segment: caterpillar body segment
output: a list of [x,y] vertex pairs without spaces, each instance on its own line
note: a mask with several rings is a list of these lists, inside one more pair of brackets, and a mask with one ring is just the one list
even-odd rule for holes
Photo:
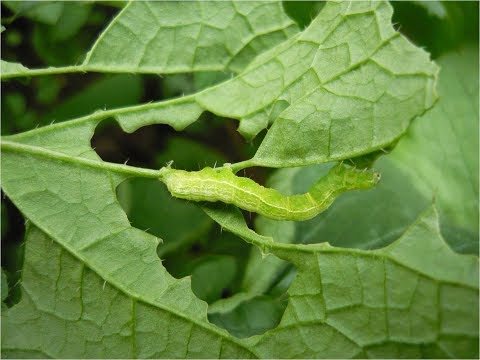
[[260,214],[269,218],[279,220],[289,220],[300,221],[307,220],[326,210],[341,193],[351,190],[372,188],[380,179],[379,172],[369,171],[362,171],[339,164],[333,167],[328,174],[319,179],[310,189],[307,193],[288,196],[282,194],[274,189],[264,187],[248,178],[236,176],[228,167],[215,169],[207,167],[199,171],[191,172],[166,168],[161,170],[161,180],[166,184],[169,191],[174,197],[196,201],[222,202],[234,205],[242,209]]

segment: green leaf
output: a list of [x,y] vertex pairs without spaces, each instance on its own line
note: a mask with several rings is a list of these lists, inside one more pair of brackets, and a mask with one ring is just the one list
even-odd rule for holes
[[[181,2],[130,2],[101,36],[87,56],[84,65],[99,70],[111,71],[112,69],[132,72],[173,73],[193,71],[230,69],[239,72],[257,54],[287,38],[295,32],[296,28],[291,20],[284,14],[280,2],[263,3],[259,2],[211,2],[199,2],[195,3]],[[119,38],[124,39],[123,43],[118,42]]]
[[406,174],[410,177],[416,190],[427,197],[434,197],[439,210],[442,230],[451,245],[463,252],[478,253],[479,210],[479,158],[478,151],[473,151],[479,147],[479,97],[478,48],[469,48],[460,53],[454,53],[438,60],[442,67],[441,80],[439,91],[441,98],[437,106],[416,122],[396,150],[393,162]]
[[[244,342],[211,328],[199,315],[206,309],[187,319],[168,307],[157,306],[176,289],[176,302],[185,302],[189,288],[180,289],[174,285],[185,281],[174,279],[157,300],[156,304],[113,285],[96,271],[34,227],[28,230],[22,302],[2,314],[2,341],[4,352],[14,357],[25,352],[36,351],[51,357],[180,357],[195,356],[243,358],[255,355],[261,357],[392,357],[396,356],[419,357],[478,357],[478,293],[478,257],[454,254],[444,243],[439,232],[435,211],[429,210],[418,219],[399,240],[383,250],[365,251],[334,248],[327,245],[294,245],[280,246],[251,232],[239,217],[225,217],[225,209],[215,213],[228,228],[295,264],[299,272],[289,292],[289,303],[279,327]],[[117,242],[125,258],[141,257],[136,260],[137,267],[153,249],[145,251],[141,241],[126,249],[127,242]],[[156,284],[169,276],[165,273],[157,279],[151,278],[149,292],[155,292]],[[122,260],[116,256],[104,254],[111,261]],[[117,269],[128,277],[131,272]]]
[[[367,249],[381,248],[395,241],[408,227],[420,213],[434,201],[440,215],[440,223],[443,236],[451,247],[457,252],[478,254],[478,152],[470,150],[478,148],[478,81],[470,81],[478,78],[478,52],[474,49],[468,49],[461,53],[453,53],[438,60],[442,67],[439,86],[440,100],[434,108],[414,122],[392,153],[381,158],[374,166],[382,173],[382,180],[374,189],[360,192],[351,192],[341,197],[324,213],[309,221],[303,222],[278,222],[259,217],[256,222],[256,230],[263,235],[267,235],[286,243],[301,243],[328,242],[334,246]],[[288,268],[288,264],[276,258],[264,258],[257,252],[252,252],[243,284],[244,290],[250,294],[263,294]],[[330,163],[318,166],[277,170],[267,184],[286,194],[301,193],[328,170]]]
[[436,98],[434,90],[437,68],[423,51],[415,47],[393,29],[390,20],[392,10],[389,4],[377,2],[371,4],[355,3],[328,3],[306,30],[259,56],[238,76],[228,81],[192,95],[168,101],[121,109],[109,113],[93,115],[82,121],[94,121],[108,115],[114,115],[125,131],[132,132],[142,126],[157,123],[168,124],[179,130],[191,124],[206,110],[221,116],[239,119],[241,132],[247,137],[253,136],[273,122],[254,158],[238,166],[259,166],[282,167],[311,164],[354,157],[388,146],[404,132],[413,118],[431,107]]
[[225,1],[220,3],[214,2],[129,2],[96,41],[82,65],[54,68],[30,70],[23,67],[2,67],[2,78],[70,72],[101,71],[110,72],[147,73],[177,73],[181,72],[223,70],[241,71],[256,55],[283,41],[298,31],[296,25],[284,12],[280,2],[241,2]]
[[[279,114],[252,161],[256,165],[273,166],[302,165],[352,157],[384,147],[404,132],[411,119],[431,106],[436,97],[433,86],[437,68],[422,51],[416,48],[394,31],[390,22],[391,10],[389,4],[376,2],[369,5],[362,3],[327,3],[318,16],[290,47],[282,51],[275,60],[284,64],[289,71],[288,80],[297,72],[292,69],[292,65],[297,65],[300,77],[291,82],[285,79],[286,85],[292,85],[282,94],[276,89],[268,89],[273,93],[278,92],[276,101],[285,100],[289,106]],[[293,58],[294,54],[305,62],[307,66],[288,64],[284,58]],[[403,88],[415,96],[406,97],[397,90]],[[266,120],[266,116],[258,114],[255,123]],[[262,66],[274,65],[273,61]]]
[[[2,313],[2,348],[12,357],[20,357],[24,352],[36,351],[42,353],[43,357],[66,358],[155,358],[162,357],[177,358],[194,357],[198,358],[235,357],[249,358],[254,355],[239,341],[206,321],[206,304],[195,298],[190,289],[190,279],[174,280],[163,268],[155,253],[154,243],[149,236],[133,230],[122,239],[116,238],[114,248],[106,247],[103,260],[108,260],[111,275],[116,273],[124,279],[124,286],[115,286],[111,281],[112,276],[103,277],[96,269],[77,257],[35,227],[31,227],[27,234],[26,260],[23,272],[22,301],[7,312]],[[177,303],[174,307],[167,305],[166,301]],[[125,286],[138,289],[127,292]]]
[[237,270],[235,258],[231,256],[212,255],[201,258],[194,266],[192,276],[192,289],[197,297],[210,303],[221,298],[223,289],[228,288],[229,284],[233,281]]
[[[117,200],[116,187],[131,176],[158,179],[159,171],[103,162],[89,144],[97,124],[113,115],[128,132],[151,123],[167,123],[179,130],[192,123],[205,110],[242,120],[242,132],[251,136],[273,122],[260,150],[247,165],[261,164],[271,166],[302,165],[361,155],[385,147],[404,132],[412,118],[424,112],[435,100],[434,85],[437,68],[423,51],[416,48],[394,31],[390,23],[391,7],[386,3],[328,3],[308,29],[261,54],[237,77],[193,95],[165,102],[105,111],[2,139],[2,189],[29,221],[22,287],[22,301],[2,314],[2,347],[7,356],[94,357],[223,357],[232,358],[263,357],[471,357],[478,356],[478,257],[454,254],[443,242],[434,209],[420,216],[402,237],[385,249],[372,251],[335,248],[328,245],[293,245],[258,234],[247,227],[241,215],[222,206],[208,212],[223,227],[296,266],[298,273],[289,291],[289,303],[279,325],[264,334],[240,340],[207,321],[207,304],[194,296],[189,278],[175,279],[166,270],[157,255],[158,239],[132,226]],[[318,144],[324,135],[331,139],[328,152]],[[109,31],[136,1],[131,3],[119,14]],[[75,67],[51,72],[80,71]],[[46,72],[22,70],[31,75]],[[239,7],[256,5],[242,2]],[[323,125],[315,129],[314,120]],[[162,1],[150,5],[164,6]]]
[[271,238],[259,235],[247,227],[240,214],[224,208],[206,207],[206,212],[226,229],[259,246],[263,252],[270,252],[294,264],[299,272],[289,291],[289,303],[278,327],[256,338],[256,349],[269,357],[311,358],[319,356],[328,358],[343,357],[434,357],[478,357],[478,295],[479,265],[477,256],[457,254],[448,247],[440,234],[436,211],[432,208],[422,214],[399,239],[384,249],[368,251],[330,247],[329,243],[314,245],[298,245],[277,243]]
[[125,131],[133,131],[140,126],[153,123],[171,123],[170,118],[175,111],[184,120],[174,125],[183,127],[194,121],[204,109],[221,116],[240,119],[240,132],[249,139],[274,122],[253,159],[245,163],[244,167],[254,165],[280,167],[302,165],[352,157],[387,146],[405,131],[411,119],[431,107],[436,97],[434,90],[437,67],[428,60],[428,55],[395,32],[390,22],[391,8],[388,3],[376,3],[369,5],[365,3],[327,3],[318,16],[305,31],[259,56],[236,78],[193,95],[169,102],[152,104],[148,113],[136,111],[117,117]]
[[[57,248],[56,256],[53,249],[46,249],[47,253],[57,258],[51,259],[44,255],[40,255],[41,260],[57,265],[60,257],[67,259],[79,259],[78,268],[86,266],[91,269],[99,284],[107,282],[113,287],[127,294],[127,306],[120,309],[127,315],[138,298],[143,300],[147,314],[152,305],[164,310],[162,323],[171,317],[175,336],[182,340],[191,336],[190,349],[172,345],[162,350],[162,344],[156,339],[158,348],[126,351],[124,343],[113,356],[124,353],[132,357],[155,357],[155,350],[167,357],[182,357],[190,351],[193,356],[217,357],[221,351],[228,358],[232,347],[238,347],[242,357],[249,357],[250,352],[224,331],[207,322],[207,305],[196,298],[191,290],[190,279],[176,280],[167,273],[156,253],[158,241],[155,237],[132,227],[116,199],[115,188],[126,177],[107,169],[127,170],[127,174],[150,174],[158,178],[157,171],[137,169],[122,165],[103,163],[91,148],[90,141],[94,129],[91,123],[57,123],[56,131],[33,137],[26,136],[23,140],[36,146],[23,145],[25,149],[44,148],[40,153],[61,156],[56,160],[29,155],[19,155],[8,151],[8,141],[2,141],[2,188],[32,223],[38,225],[55,243],[41,235],[46,243]],[[45,353],[60,357],[100,356],[104,351],[102,346],[85,347],[82,338],[78,337],[79,345],[57,349],[44,349]],[[60,316],[75,317],[80,308],[77,300],[75,311],[67,305],[58,305]],[[80,278],[75,282],[71,281],[71,275],[66,275],[68,286],[76,284],[73,291],[78,295]],[[196,325],[201,329],[199,333],[217,343],[196,339]],[[44,299],[46,306],[58,307],[50,300],[54,292],[47,290],[50,295]],[[23,349],[37,349],[40,345],[26,345],[22,343],[13,347]],[[8,333],[15,338],[19,333],[16,325],[10,330],[4,330],[2,334]],[[30,333],[44,333],[40,328],[30,328]],[[92,290],[101,298],[101,287]],[[93,312],[100,301],[93,300]],[[60,299],[67,299],[74,295],[61,295]],[[52,274],[46,265],[46,278]],[[56,329],[58,323],[46,325]],[[20,341],[26,341],[20,334]],[[85,167],[86,163],[95,167]],[[40,250],[32,253],[41,254]],[[54,335],[57,331],[47,333]],[[89,331],[82,329],[80,333]]]
[[267,296],[259,296],[243,302],[232,310],[224,313],[215,312],[211,312],[209,306],[209,321],[222,327],[227,329],[232,334],[238,337],[243,338],[262,333],[277,326],[282,316],[287,304],[286,299],[277,299]]
[[11,10],[15,13],[15,16],[24,16],[32,19],[36,21],[42,22],[47,24],[54,25],[58,21],[61,16],[65,6],[69,7],[66,3],[59,1],[41,1],[43,2],[35,1],[4,1],[3,3]]
[[[196,352],[195,335],[192,339],[192,356],[216,357],[222,349],[228,353],[231,346],[239,346],[241,354],[248,355],[235,340],[224,339],[225,332],[206,322],[206,304],[195,297],[190,288],[190,279],[176,280],[167,273],[156,253],[158,241],[155,237],[132,227],[116,199],[115,188],[125,177],[107,170],[90,147],[90,139],[94,129],[89,124],[57,124],[59,131],[30,139],[30,143],[52,148],[65,154],[79,156],[80,162],[49,160],[30,155],[18,155],[7,150],[3,141],[2,166],[2,188],[31,222],[39,227],[60,245],[55,245],[49,240],[44,241],[57,247],[56,260],[46,260],[52,264],[58,264],[60,255],[66,248],[65,259],[79,259],[79,267],[87,266],[97,278],[97,282],[101,284],[106,281],[116,289],[128,294],[126,310],[130,313],[135,299],[142,299],[147,312],[153,307],[164,309],[163,320],[173,317],[175,335],[182,339],[188,337],[197,325],[218,343]],[[66,347],[59,350],[45,349],[57,357],[82,357],[92,353],[94,357],[100,356],[103,347],[84,348],[83,343],[78,346]],[[47,307],[58,306],[62,316],[72,317],[82,311],[77,300],[75,313],[68,305],[55,305],[50,299],[54,292],[48,291],[50,295],[44,298]],[[122,353],[140,357],[156,356],[147,347],[141,351],[124,353],[125,348],[118,348],[117,356]],[[164,356],[182,357],[188,350],[174,345],[174,349],[164,349]],[[77,295],[80,277],[75,283],[69,278],[66,282],[74,286],[74,290]],[[101,165],[100,169],[84,167],[85,163]],[[117,169],[129,169],[124,165],[110,164]],[[14,330],[7,331],[14,337],[20,333]],[[99,287],[94,292],[101,296]],[[36,350],[37,345],[26,348]],[[70,295],[60,297],[68,299]],[[19,345],[22,350],[25,345]]]
[[[392,153],[381,158],[374,166],[382,173],[382,180],[374,189],[362,192],[351,192],[338,199],[328,211],[307,222],[285,225],[293,227],[290,231],[280,230],[279,224],[263,219],[258,224],[261,233],[270,235],[278,229],[293,243],[309,243],[321,239],[336,246],[368,249],[382,247],[394,241],[409,225],[419,213],[434,201],[439,212],[442,232],[450,246],[458,252],[478,254],[478,173],[478,152],[471,150],[479,148],[478,131],[478,50],[468,49],[460,53],[453,53],[438,60],[441,67],[439,90],[441,98],[435,107],[413,123]],[[306,168],[280,170],[269,184],[286,193],[298,193],[326,171],[326,165]],[[364,211],[367,203],[370,211]]]

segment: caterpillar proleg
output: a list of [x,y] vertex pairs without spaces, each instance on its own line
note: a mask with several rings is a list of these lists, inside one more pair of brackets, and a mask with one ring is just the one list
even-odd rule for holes
[[229,167],[215,169],[207,167],[199,171],[190,172],[168,168],[162,169],[160,178],[166,185],[172,195],[179,198],[196,201],[222,202],[232,204],[242,209],[260,214],[269,218],[279,220],[290,220],[303,221],[311,218],[327,209],[339,195],[349,190],[366,189],[372,188],[380,179],[380,173],[369,170],[359,170],[339,163],[314,184],[307,193],[296,195],[286,196],[274,189],[264,187],[250,179],[236,176]]

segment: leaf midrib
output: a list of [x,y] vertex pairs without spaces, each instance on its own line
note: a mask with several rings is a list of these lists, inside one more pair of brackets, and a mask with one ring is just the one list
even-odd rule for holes
[[[264,236],[255,233],[250,235],[246,240],[262,248],[268,248],[275,252],[275,250],[293,252],[301,252],[313,254],[324,253],[343,253],[382,258],[387,259],[395,263],[436,281],[441,281],[442,283],[467,287],[473,290],[478,289],[468,284],[453,282],[444,279],[440,280],[436,279],[420,270],[412,267],[396,259],[390,255],[384,252],[385,247],[379,251],[372,251],[368,252],[360,249],[331,247],[328,243],[318,244],[291,244],[274,242],[273,238]],[[75,157],[62,153],[35,146],[21,144],[9,141],[2,141],[1,146],[2,150],[17,152],[40,156],[81,166],[86,166],[106,171],[110,171],[125,175],[149,178],[153,178],[161,180],[161,171],[105,162],[97,160],[92,160],[80,157]],[[418,222],[413,222],[399,238],[405,237]],[[245,239],[245,234],[241,233],[236,234]],[[441,238],[441,233],[437,233]]]

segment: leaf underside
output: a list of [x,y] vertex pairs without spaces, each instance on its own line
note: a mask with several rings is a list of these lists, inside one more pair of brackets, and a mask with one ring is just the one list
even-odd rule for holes
[[[2,188],[28,220],[21,302],[2,313],[2,350],[5,357],[119,357],[224,358],[367,357],[478,357],[478,257],[452,253],[440,234],[436,211],[432,208],[420,215],[401,237],[386,248],[373,251],[334,248],[328,245],[293,245],[258,234],[248,228],[240,214],[225,208],[206,210],[223,227],[272,254],[295,264],[298,274],[288,293],[290,301],[278,327],[248,339],[238,339],[207,321],[207,304],[193,295],[190,278],[174,279],[166,270],[157,255],[158,238],[132,227],[115,194],[117,186],[133,174],[151,176],[154,171],[117,166],[102,162],[89,143],[99,122],[112,115],[127,132],[152,123],[166,123],[180,130],[195,121],[204,110],[240,120],[240,132],[250,139],[267,126],[270,130],[249,165],[280,167],[311,164],[350,158],[385,147],[405,132],[411,120],[431,107],[436,99],[435,84],[438,69],[423,50],[416,48],[391,27],[391,5],[385,2],[328,2],[316,19],[301,34],[282,12],[280,3],[223,2],[215,14],[217,3],[129,2],[96,42],[82,67],[94,71],[123,71],[134,57],[137,72],[147,72],[157,48],[171,42],[171,33],[184,35],[187,42],[164,53],[173,56],[182,51],[177,62],[157,62],[164,72],[205,70],[201,61],[208,61],[208,70],[232,70],[239,74],[224,83],[178,99],[97,113],[2,139]],[[235,20],[251,32],[238,40],[226,36],[238,30]],[[13,63],[10,74],[37,74]],[[149,38],[144,36],[157,22],[160,30]],[[270,12],[277,14],[271,24],[262,20]],[[167,7],[176,5],[184,9],[181,16]],[[201,21],[192,21],[192,12],[201,14]],[[137,34],[131,32],[131,24],[140,24]],[[129,46],[113,41],[121,35]],[[111,54],[122,54],[114,57],[116,64],[107,61]],[[212,58],[197,56],[208,50]]]

